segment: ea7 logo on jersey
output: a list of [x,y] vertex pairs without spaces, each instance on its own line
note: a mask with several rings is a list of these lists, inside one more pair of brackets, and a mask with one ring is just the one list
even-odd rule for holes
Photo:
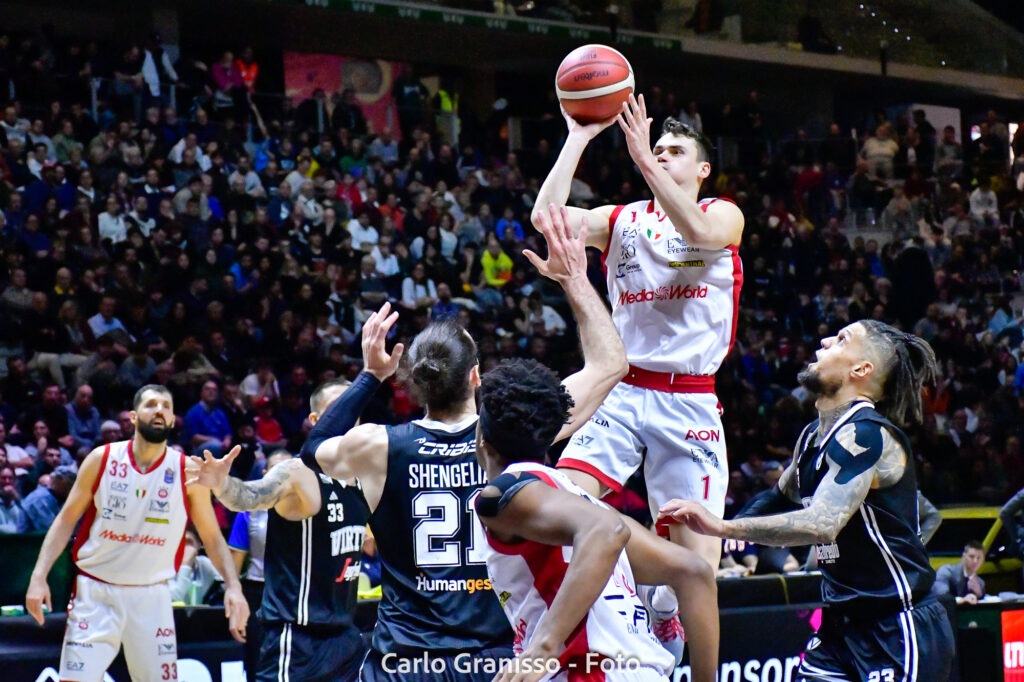
[[119,481],[111,481],[110,488],[111,492],[120,492],[124,493],[129,491],[129,485],[127,482]]
[[578,434],[570,441],[576,446],[584,448],[588,448],[593,441],[594,437],[582,434]]
[[475,441],[448,444],[432,442],[423,440],[417,452],[422,455],[432,456],[455,457],[470,453],[476,453]]

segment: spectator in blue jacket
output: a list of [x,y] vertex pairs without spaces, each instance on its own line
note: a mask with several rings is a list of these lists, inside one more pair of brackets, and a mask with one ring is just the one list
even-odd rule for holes
[[231,427],[226,413],[218,407],[219,389],[217,382],[208,379],[203,385],[198,403],[188,410],[185,416],[185,434],[188,444],[197,454],[208,449],[213,456],[219,458],[231,448]]
[[84,448],[91,449],[100,436],[101,417],[98,410],[93,404],[93,389],[87,384],[83,384],[77,389],[73,401],[65,406],[68,416],[68,424],[69,434],[74,438],[74,448],[76,452]]

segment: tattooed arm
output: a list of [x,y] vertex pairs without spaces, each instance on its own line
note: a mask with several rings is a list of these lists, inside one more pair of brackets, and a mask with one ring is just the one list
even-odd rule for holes
[[283,461],[272,468],[260,479],[255,481],[244,481],[228,475],[232,461],[240,449],[236,447],[224,458],[214,460],[207,450],[205,460],[192,456],[186,464],[187,485],[194,484],[209,488],[224,505],[233,511],[248,511],[273,508],[283,517],[289,520],[300,520],[316,513],[320,509],[321,500],[315,473],[298,458]]
[[810,504],[805,509],[781,514],[724,521],[713,517],[699,504],[675,500],[665,504],[660,511],[660,517],[685,523],[698,533],[777,546],[794,546],[832,542],[863,502],[871,488],[891,486],[901,478],[907,461],[907,454],[887,430],[863,421],[843,427],[836,435],[837,447],[830,447],[826,459],[828,471],[816,490]]

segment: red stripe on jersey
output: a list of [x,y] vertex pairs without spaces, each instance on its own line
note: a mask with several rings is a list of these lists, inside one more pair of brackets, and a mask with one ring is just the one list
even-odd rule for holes
[[[534,550],[523,552],[522,556],[532,574],[534,587],[549,609],[564,579],[568,566],[564,558],[563,547],[544,545],[531,542]],[[559,662],[564,666],[569,659],[584,656],[589,652],[586,627],[588,618],[586,614],[573,630],[565,642],[565,649],[559,657]],[[550,477],[537,472],[530,472],[535,474],[550,481]]]
[[739,247],[731,244],[728,248],[732,255],[733,271],[733,312],[729,346],[727,351],[727,355],[731,352],[736,338],[739,310],[740,296],[743,283],[743,275],[742,262],[739,253]]
[[84,518],[74,542],[72,550],[72,560],[77,563],[79,550],[86,541],[90,534],[92,525],[95,519],[96,511],[95,495],[99,487],[100,483],[106,472],[106,466],[110,451],[110,443],[105,446],[101,462],[99,473],[92,485],[91,494],[92,500],[91,504],[87,510]]
[[[180,459],[180,481],[186,513],[186,529],[189,524],[190,514],[190,505],[185,482],[185,468],[186,456],[182,453]],[[182,561],[184,548],[186,544],[185,539],[185,533],[184,530],[174,559],[174,566],[175,574],[179,569]]]
[[610,477],[592,464],[585,461],[571,458],[563,457],[556,464],[556,468],[563,469],[572,469],[581,471],[592,476],[614,492],[622,492],[623,485]]
[[608,239],[601,255],[601,262],[603,273],[607,276],[607,269],[606,262],[608,255],[611,241],[617,219],[624,207],[624,205],[617,205],[613,210],[609,218],[609,224]]
[[147,471],[142,471],[137,464],[134,458],[133,451],[133,440],[129,440],[127,448],[130,463],[137,472],[144,475],[151,472],[161,465],[166,455],[167,451],[166,444],[161,455],[155,463],[151,465]]
[[[551,550],[551,546],[529,540],[514,544],[505,543],[495,538],[488,532],[486,536],[488,543],[493,549],[499,553],[507,555],[523,555],[535,553],[542,553]],[[547,473],[540,471],[526,470],[535,475],[548,485],[555,488],[559,488],[553,480]]]

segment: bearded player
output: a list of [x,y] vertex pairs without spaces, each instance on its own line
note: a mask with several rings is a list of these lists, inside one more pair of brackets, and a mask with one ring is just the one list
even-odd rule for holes
[[[655,198],[626,205],[568,209],[574,232],[585,217],[589,226],[587,244],[602,250],[614,322],[626,348],[629,371],[590,420],[571,440],[557,465],[576,483],[593,496],[621,490],[628,478],[643,464],[652,515],[670,498],[696,500],[715,516],[722,517],[729,473],[714,377],[734,342],[743,269],[738,253],[744,222],[742,213],[731,201],[697,198],[703,181],[710,175],[709,146],[700,134],[670,117],[651,151],[650,128],[643,97],[631,97],[618,118],[584,126],[565,114],[569,132],[565,143],[537,198],[536,206],[565,203],[576,168],[587,143],[616,119],[624,132],[630,153]],[[673,594],[662,589],[642,592],[658,621],[658,636],[681,658],[682,648]],[[697,552],[714,568],[720,559],[721,543],[678,525],[668,528],[670,539]]]
[[921,385],[937,376],[935,355],[926,341],[880,322],[868,320],[846,326],[836,336],[823,339],[815,360],[797,376],[802,385],[817,394],[818,419],[807,426],[797,441],[793,461],[775,486],[743,512],[745,517],[723,522],[692,501],[671,500],[661,510],[662,517],[710,536],[781,546],[816,544],[817,563],[822,575],[822,600],[827,604],[821,626],[804,653],[797,678],[801,682],[841,682],[845,680],[902,680],[908,682],[948,679],[954,647],[953,636],[944,607],[929,593],[936,576],[919,536],[916,476],[910,441],[899,425],[921,421]]
[[176,575],[183,553],[185,528],[191,519],[225,585],[224,605],[232,637],[243,643],[249,611],[232,558],[211,506],[208,489],[185,487],[185,454],[167,447],[167,437],[175,422],[172,397],[164,386],[146,385],[135,394],[131,418],[136,433],[131,440],[111,443],[93,450],[83,462],[71,493],[46,535],[27,590],[26,609],[42,625],[42,605],[53,608],[46,576],[70,539],[80,518],[84,517],[73,546],[72,556],[78,572],[69,609],[60,665],[60,679],[75,682],[99,682],[122,646],[131,678],[138,682],[177,680],[177,651],[172,606],[167,581]]

